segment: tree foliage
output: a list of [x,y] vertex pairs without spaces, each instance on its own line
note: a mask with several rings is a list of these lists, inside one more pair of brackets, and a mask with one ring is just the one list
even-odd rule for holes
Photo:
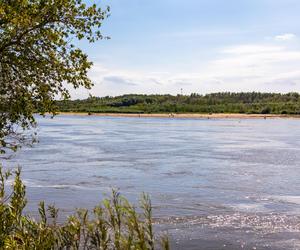
[[83,100],[73,100],[61,101],[57,103],[60,111],[83,112],[97,113],[106,112],[135,113],[216,113],[238,113],[261,114],[300,114],[300,95],[296,93],[278,94],[280,93],[260,93],[256,92],[240,93],[235,93],[226,92],[222,93],[216,93],[204,95],[197,94],[185,95],[179,95],[175,96],[171,95],[126,95],[114,97],[103,97],[101,98],[93,97]]
[[33,112],[38,110],[42,114],[55,111],[54,98],[60,96],[68,99],[69,94],[66,86],[71,85],[76,88],[80,86],[90,88],[92,84],[87,75],[88,70],[92,65],[87,56],[76,44],[80,39],[86,39],[91,43],[104,38],[99,30],[103,22],[109,13],[109,8],[104,9],[98,8],[96,4],[88,6],[80,0],[0,0],[0,149],[3,153],[7,148],[16,149],[19,140],[23,138],[16,133],[16,128],[26,129],[34,124]]

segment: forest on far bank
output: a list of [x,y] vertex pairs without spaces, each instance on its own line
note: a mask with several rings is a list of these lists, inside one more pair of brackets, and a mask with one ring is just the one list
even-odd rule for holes
[[55,101],[59,112],[77,112],[100,113],[234,113],[257,114],[300,114],[300,94],[295,92],[283,94],[277,93],[244,92],[238,93],[224,92],[222,93],[215,93],[203,95],[194,93],[190,95],[153,95],[131,94],[113,97],[109,96],[103,97],[92,97],[82,100],[69,100]]

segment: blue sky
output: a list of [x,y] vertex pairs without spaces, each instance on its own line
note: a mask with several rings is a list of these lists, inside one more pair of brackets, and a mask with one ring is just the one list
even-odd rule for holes
[[197,93],[207,93],[223,91],[264,91],[281,92],[300,91],[300,0],[294,0],[126,0],[106,0],[98,2],[103,6],[110,5],[111,9],[111,16],[103,23],[102,34],[110,36],[112,40],[105,40],[90,45],[84,42],[81,47],[87,52],[94,65],[89,74],[95,85],[91,91],[81,90],[72,91],[73,98],[84,98],[90,93],[97,96],[117,95],[129,93],[178,94],[182,89],[184,94]]

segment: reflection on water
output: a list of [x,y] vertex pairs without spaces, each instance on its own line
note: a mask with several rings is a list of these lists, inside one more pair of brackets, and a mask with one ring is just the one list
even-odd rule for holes
[[22,165],[24,179],[28,190],[29,202],[28,211],[34,211],[39,200],[45,199],[49,203],[54,203],[62,209],[62,214],[68,214],[76,207],[92,207],[105,195],[109,193],[112,187],[116,187],[134,203],[143,190],[151,195],[158,223],[157,228],[168,229],[171,236],[178,241],[177,249],[188,241],[190,249],[200,249],[198,239],[206,240],[206,246],[216,250],[217,242],[225,248],[231,249],[243,247],[251,249],[260,249],[265,248],[276,249],[289,248],[296,249],[299,242],[300,188],[300,121],[291,119],[272,119],[268,120],[252,119],[247,120],[227,119],[186,119],[126,118],[82,116],[59,116],[54,119],[46,118],[39,118],[39,143],[32,148],[24,148],[7,164],[11,166]]

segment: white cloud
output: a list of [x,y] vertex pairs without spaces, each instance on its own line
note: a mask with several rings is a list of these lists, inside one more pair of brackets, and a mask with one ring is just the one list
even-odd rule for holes
[[295,49],[290,49],[287,47],[279,47],[272,45],[240,45],[223,50],[223,57],[221,53],[220,58],[211,62],[210,63],[205,70],[207,77],[212,79],[216,78],[222,81],[220,85],[222,90],[233,91],[272,91],[279,92],[300,91],[299,73],[300,63],[300,51]]
[[81,98],[88,96],[88,93],[98,96],[102,96],[109,95],[113,96],[131,93],[156,94],[166,94],[164,93],[176,94],[181,93],[181,87],[186,95],[195,92],[200,93],[204,93],[224,91],[257,91],[280,92],[300,91],[300,50],[286,46],[277,46],[273,44],[247,44],[227,47],[220,50],[216,58],[207,62],[196,70],[187,71],[175,70],[167,72],[162,68],[160,72],[148,70],[141,71],[135,70],[126,70],[118,68],[109,68],[96,63],[89,74],[95,85],[92,90],[88,91],[72,92],[74,98],[78,97]]
[[287,33],[285,34],[279,35],[275,37],[275,40],[280,41],[288,41],[293,39],[297,36],[295,34],[291,33]]
[[265,45],[253,45],[249,44],[251,45],[240,45],[227,48],[226,48],[220,53],[233,54],[239,55],[248,54],[256,54],[274,52],[283,51],[284,49],[284,47],[275,46]]
[[107,76],[103,77],[103,82],[110,84],[123,85],[135,86],[138,85],[138,84],[134,82],[134,80],[123,78],[125,77],[119,76],[109,75],[111,76]]

